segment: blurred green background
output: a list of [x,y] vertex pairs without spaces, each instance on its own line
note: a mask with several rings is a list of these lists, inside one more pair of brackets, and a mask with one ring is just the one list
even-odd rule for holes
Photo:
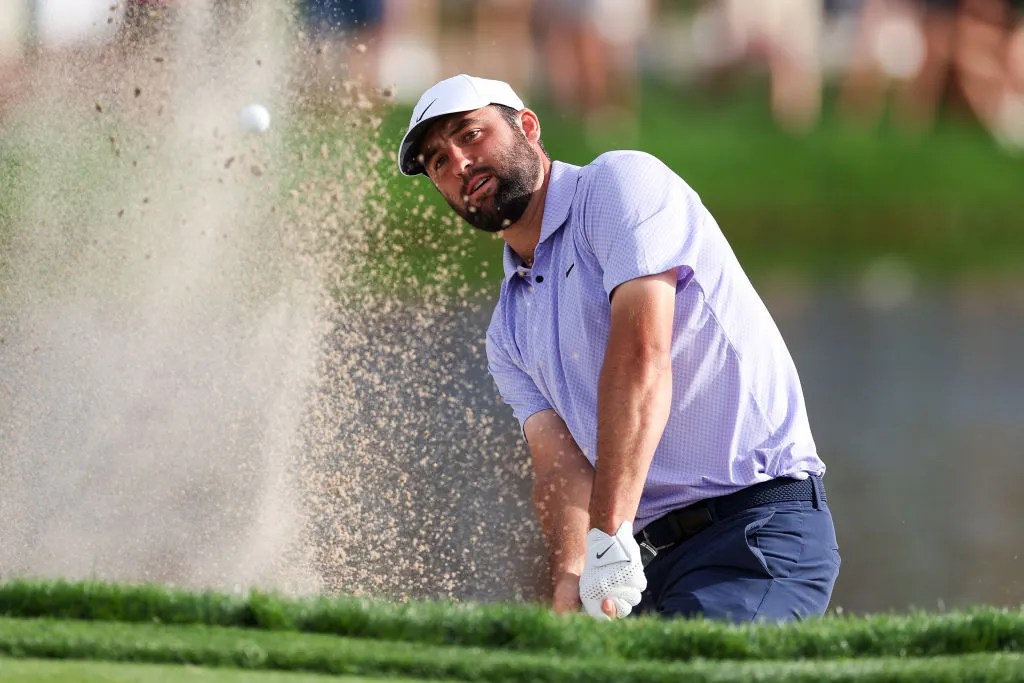
[[[1024,159],[999,148],[973,120],[950,116],[926,135],[915,135],[889,125],[869,129],[828,112],[813,130],[799,136],[779,128],[772,120],[763,83],[753,79],[728,99],[712,99],[695,89],[681,88],[653,78],[643,81],[635,136],[625,141],[613,131],[587,136],[578,119],[545,102],[528,103],[540,116],[545,145],[554,158],[582,166],[608,149],[633,148],[653,152],[695,188],[716,218],[753,279],[779,271],[813,280],[855,278],[878,257],[899,257],[925,280],[946,282],[951,278],[1005,278],[1024,273]],[[389,181],[390,196],[404,200],[407,210],[421,203],[421,196],[444,216],[450,211],[428,181],[395,176]],[[478,234],[464,263],[467,277],[474,278],[480,262],[488,261],[487,280],[499,280],[500,264],[492,238]],[[394,106],[387,115],[384,138],[396,148],[412,107]],[[408,214],[396,213],[394,233],[417,232],[429,225]]]

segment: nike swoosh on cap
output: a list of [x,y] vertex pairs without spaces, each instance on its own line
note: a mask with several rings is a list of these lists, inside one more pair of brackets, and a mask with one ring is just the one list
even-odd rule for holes
[[432,107],[434,103],[436,103],[438,98],[436,98],[424,108],[416,120],[418,124],[423,118],[428,110]]

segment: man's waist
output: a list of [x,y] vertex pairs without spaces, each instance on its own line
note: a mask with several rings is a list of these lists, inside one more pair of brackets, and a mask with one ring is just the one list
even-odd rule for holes
[[704,499],[671,511],[646,525],[636,535],[637,542],[658,549],[675,544],[695,535],[715,522],[725,519],[750,508],[776,503],[803,501],[810,502],[817,507],[827,504],[827,496],[820,475],[811,475],[804,479],[781,477],[749,486],[724,495]]
[[[670,453],[662,453],[660,445],[652,462],[634,521],[634,529],[639,529],[671,511],[697,503],[704,499],[722,497],[766,481],[773,481],[780,478],[803,479],[811,473],[824,474],[826,466],[817,453],[812,442],[801,442],[782,452],[761,454],[744,452],[727,456],[715,454],[697,458],[691,457],[689,453],[674,456]],[[679,462],[689,463],[684,467],[677,466]]]

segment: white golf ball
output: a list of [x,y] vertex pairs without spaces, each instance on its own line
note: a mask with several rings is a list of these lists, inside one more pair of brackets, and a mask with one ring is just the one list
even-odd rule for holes
[[262,133],[269,129],[270,125],[270,115],[267,109],[261,104],[253,103],[243,107],[239,113],[239,124],[243,131],[250,132]]

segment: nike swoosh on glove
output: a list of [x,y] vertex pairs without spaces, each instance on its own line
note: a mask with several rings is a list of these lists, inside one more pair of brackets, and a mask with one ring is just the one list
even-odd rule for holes
[[587,613],[599,621],[612,619],[600,608],[605,598],[611,598],[616,608],[618,618],[626,617],[641,600],[641,594],[647,585],[642,563],[640,549],[633,536],[631,521],[623,521],[613,537],[599,529],[591,529],[586,536],[586,555],[584,568],[580,580],[580,599]]

